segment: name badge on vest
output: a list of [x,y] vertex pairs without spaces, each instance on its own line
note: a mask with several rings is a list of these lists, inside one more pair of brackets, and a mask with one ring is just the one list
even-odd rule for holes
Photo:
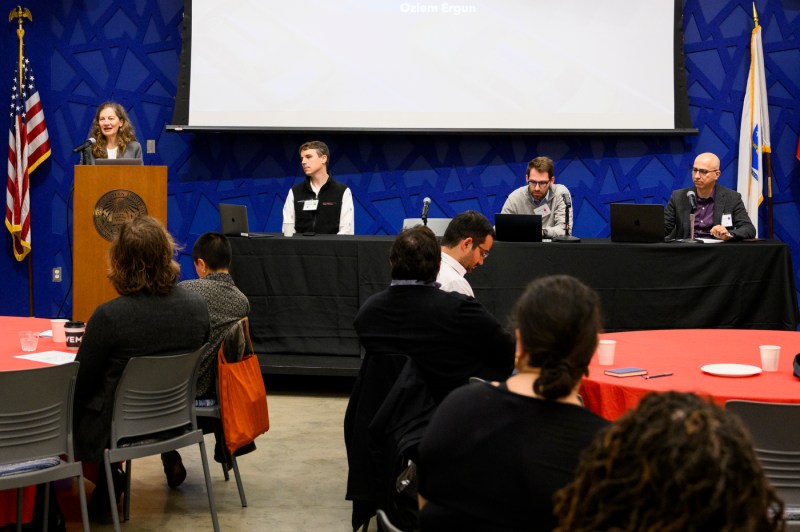
[[551,212],[548,204],[546,202],[535,209],[534,210],[534,214],[544,216],[548,215]]
[[733,225],[732,218],[732,214],[723,214],[721,221],[721,225],[725,226],[726,227],[732,227]]
[[303,210],[306,211],[316,211],[318,207],[318,201],[317,199],[313,199],[311,200],[306,200],[304,203]]

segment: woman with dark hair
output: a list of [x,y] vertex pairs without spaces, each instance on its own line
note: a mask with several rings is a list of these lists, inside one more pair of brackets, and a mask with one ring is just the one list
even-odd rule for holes
[[[110,248],[110,270],[108,276],[120,296],[97,307],[88,322],[76,359],[80,363],[74,397],[74,428],[76,456],[84,462],[102,462],[102,452],[109,444],[113,400],[117,384],[129,359],[137,356],[181,354],[199,349],[209,337],[209,316],[206,304],[201,296],[176,286],[180,268],[173,258],[175,251],[173,239],[158,220],[149,216],[141,216],[122,225]],[[98,496],[91,497],[90,506],[93,514],[107,510],[109,505],[105,487],[105,476],[101,473],[98,478]],[[178,462],[164,461],[169,486],[175,487],[185,479],[186,473],[178,455]]]
[[638,405],[601,434],[582,457],[575,480],[557,494],[555,510],[560,520],[560,530],[567,532],[607,530],[709,531],[784,531],[783,505],[765,477],[754,451],[748,434],[736,417],[728,414],[720,407],[691,393],[667,392],[645,396]]
[[113,102],[105,102],[98,107],[88,136],[97,140],[92,148],[87,151],[87,159],[86,164],[94,164],[96,159],[142,159],[142,149],[140,143],[136,140],[135,131],[124,108],[120,104]]
[[552,500],[553,494],[573,478],[580,453],[608,422],[581,407],[578,390],[597,345],[601,323],[598,295],[572,276],[552,276],[538,279],[530,283],[515,306],[517,373],[503,383],[475,383],[450,392],[436,412],[419,447],[420,530],[451,530],[512,531],[551,530],[556,525]]

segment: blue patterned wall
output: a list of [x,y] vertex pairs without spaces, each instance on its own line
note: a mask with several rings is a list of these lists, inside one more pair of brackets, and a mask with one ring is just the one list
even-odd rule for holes
[[[177,133],[164,131],[171,118],[179,63],[182,0],[73,1],[30,0],[34,23],[26,25],[27,51],[36,72],[53,146],[53,156],[32,175],[33,265],[36,316],[54,316],[65,300],[63,313],[70,315],[68,283],[51,283],[51,268],[62,265],[69,280],[71,264],[65,221],[75,158],[70,149],[85,138],[96,104],[109,98],[122,102],[129,111],[140,140],[155,139],[157,152],[145,157],[145,163],[169,165],[169,229],[189,250],[198,233],[218,229],[217,202],[234,202],[248,205],[252,230],[280,231],[282,202],[289,187],[302,178],[296,148],[302,142],[319,136],[332,147],[331,172],[352,187],[356,204],[356,231],[360,234],[395,234],[406,216],[418,216],[422,196],[432,197],[431,216],[448,217],[471,207],[490,216],[499,210],[508,192],[521,185],[527,160],[541,154],[556,159],[556,180],[570,186],[575,202],[575,235],[600,238],[608,235],[608,204],[616,201],[667,202],[670,190],[690,184],[689,168],[697,151],[714,151],[722,157],[722,184],[735,189],[739,123],[749,60],[749,37],[752,26],[750,1],[686,0],[684,8],[685,49],[692,122],[700,133],[698,137],[618,136],[434,135],[376,134]],[[800,276],[800,163],[794,157],[800,126],[800,0],[759,1],[769,96],[774,168],[775,236],[791,245],[796,273]],[[0,314],[27,315],[27,264],[14,261],[6,231],[0,240],[0,276],[3,280]],[[0,47],[0,75],[12,76],[17,39],[10,23]],[[195,275],[186,254],[180,258],[185,276]],[[766,235],[766,207],[762,207],[761,236]]]

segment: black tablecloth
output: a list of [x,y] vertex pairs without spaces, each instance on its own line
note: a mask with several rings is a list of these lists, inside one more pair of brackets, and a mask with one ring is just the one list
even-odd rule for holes
[[[716,244],[621,244],[602,239],[585,239],[578,243],[522,243],[496,242],[486,263],[467,276],[479,300],[503,322],[526,284],[537,276],[560,273],[573,275],[596,289],[602,299],[604,328],[608,331],[689,328],[738,328],[795,330],[800,319],[789,246],[777,241],[732,242]],[[296,236],[288,238],[278,235],[270,238],[231,238],[234,256],[231,271],[237,285],[250,299],[253,342],[264,366],[274,364],[290,367],[303,356],[321,373],[352,373],[361,351],[352,323],[359,306],[372,294],[385,288],[390,281],[388,254],[394,236]]]

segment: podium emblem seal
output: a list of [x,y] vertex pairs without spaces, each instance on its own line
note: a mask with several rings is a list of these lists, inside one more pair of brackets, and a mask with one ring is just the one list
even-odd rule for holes
[[132,190],[116,189],[106,193],[98,200],[93,210],[93,218],[95,229],[105,240],[112,241],[119,231],[119,227],[123,224],[142,215],[148,214],[146,205],[142,198]]

